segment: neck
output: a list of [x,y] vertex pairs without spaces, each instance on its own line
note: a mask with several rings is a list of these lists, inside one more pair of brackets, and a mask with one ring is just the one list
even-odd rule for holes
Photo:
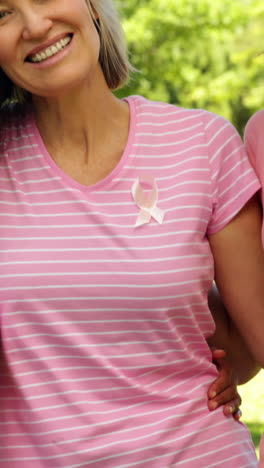
[[115,116],[118,118],[125,104],[114,96],[102,77],[97,77],[96,86],[87,83],[75,90],[72,90],[66,95],[47,98],[37,97],[33,97],[33,102],[36,118],[41,134],[48,143],[52,144],[53,140],[58,140],[67,142],[70,140],[74,143],[84,138],[88,141],[93,141],[96,137],[96,135],[100,136],[111,129]]
[[[127,103],[116,98],[109,89],[104,80],[98,81],[95,86],[88,85],[80,87],[77,91],[72,90],[66,95],[54,98],[47,98],[33,97],[33,103],[37,124],[45,144],[50,154],[58,165],[67,173],[80,182],[87,184],[95,182],[109,173],[118,162],[126,145],[129,128],[129,108]],[[84,178],[83,174],[89,173],[89,177]]]

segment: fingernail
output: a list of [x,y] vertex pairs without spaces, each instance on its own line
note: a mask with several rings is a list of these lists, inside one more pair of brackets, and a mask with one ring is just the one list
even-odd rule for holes
[[234,414],[236,411],[236,410],[235,406],[230,406],[229,408],[230,414]]
[[218,403],[214,401],[215,402],[210,402],[210,407],[213,411],[214,410],[218,407]]
[[210,392],[210,396],[212,399],[216,397],[217,393],[214,391],[212,392]]
[[238,409],[237,414],[238,419],[240,419],[242,416],[242,412],[243,411],[239,410]]

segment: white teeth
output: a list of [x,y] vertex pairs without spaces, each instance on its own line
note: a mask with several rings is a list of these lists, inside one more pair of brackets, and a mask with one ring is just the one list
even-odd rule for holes
[[55,44],[49,47],[45,50],[36,54],[30,58],[30,61],[37,63],[41,62],[55,55],[59,52],[69,44],[71,40],[71,36],[68,36],[63,39],[62,39]]

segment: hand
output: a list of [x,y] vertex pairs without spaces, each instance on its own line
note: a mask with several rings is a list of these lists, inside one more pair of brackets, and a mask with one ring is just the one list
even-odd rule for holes
[[219,375],[215,381],[210,386],[208,390],[208,407],[211,411],[214,410],[220,406],[223,406],[223,411],[225,416],[233,415],[235,420],[239,420],[242,414],[239,408],[241,404],[241,398],[237,390],[237,378],[226,358],[226,351],[219,349],[212,349],[212,353],[213,361],[216,365],[219,371]]

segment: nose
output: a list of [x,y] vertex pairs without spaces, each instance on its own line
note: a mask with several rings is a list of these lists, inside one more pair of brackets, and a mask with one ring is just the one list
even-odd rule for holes
[[46,15],[42,14],[38,11],[31,11],[24,15],[23,22],[23,37],[25,40],[36,39],[44,38],[52,27],[53,23],[51,19],[49,19]]

